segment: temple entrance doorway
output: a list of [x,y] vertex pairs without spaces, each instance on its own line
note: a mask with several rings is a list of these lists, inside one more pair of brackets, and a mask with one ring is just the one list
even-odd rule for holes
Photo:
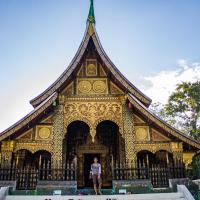
[[85,187],[89,187],[91,188],[93,186],[92,179],[89,178],[90,175],[91,165],[92,164],[95,157],[99,158],[98,159],[98,162],[101,163],[100,156],[100,154],[84,154],[84,185]]
[[68,125],[67,130],[66,136],[63,142],[63,155],[64,165],[67,166],[67,163],[72,163],[74,159],[77,155],[77,151],[79,147],[80,146],[86,143],[88,135],[90,130],[89,126],[85,122],[76,120]]
[[107,188],[112,188],[112,180],[113,176],[112,171],[114,163],[119,163],[125,158],[124,153],[125,151],[124,142],[120,133],[118,125],[114,122],[108,120],[102,121],[96,126],[96,132],[95,141],[92,141],[90,126],[86,123],[82,121],[77,121],[72,122],[68,125],[65,139],[63,141],[63,165],[66,169],[70,163],[76,163],[77,183],[79,188],[88,187],[92,187],[92,180],[89,179],[90,168],[92,163],[95,156],[97,157],[101,165],[102,169],[102,187]]

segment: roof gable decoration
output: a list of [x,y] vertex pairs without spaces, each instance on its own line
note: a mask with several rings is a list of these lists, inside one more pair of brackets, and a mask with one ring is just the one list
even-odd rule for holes
[[165,131],[179,139],[184,142],[190,145],[199,149],[200,149],[200,142],[189,136],[181,132],[168,124],[160,118],[153,113],[139,101],[131,94],[129,94],[127,95],[127,99],[133,106],[133,108],[138,110],[151,121],[161,128]]
[[85,52],[86,51],[90,40],[92,40],[99,55],[101,59],[112,75],[118,82],[122,84],[125,89],[126,87],[126,92],[130,92],[132,94],[141,102],[146,106],[148,107],[151,103],[151,99],[144,94],[129,81],[125,78],[122,74],[112,62],[107,55],[104,50],[102,46],[98,37],[98,35],[95,28],[95,22],[94,7],[93,0],[91,0],[90,3],[90,10],[88,16],[86,29],[84,37],[77,52],[75,56],[68,67],[58,79],[48,88],[42,93],[36,97],[32,100],[29,102],[34,106],[32,107],[36,107],[40,104],[52,94],[55,92],[59,92],[61,87],[64,85],[69,78],[73,72],[78,66]]

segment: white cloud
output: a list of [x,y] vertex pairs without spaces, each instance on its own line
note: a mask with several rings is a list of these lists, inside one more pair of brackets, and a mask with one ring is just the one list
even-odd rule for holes
[[170,94],[174,91],[177,85],[178,84],[184,81],[185,82],[194,82],[198,80],[200,80],[200,63],[194,62],[196,63],[190,63],[186,60],[182,59],[178,61],[177,65],[177,69],[173,70],[160,71],[160,72],[154,75],[146,77],[144,79],[149,82],[150,87],[145,89],[144,93],[150,97],[151,99],[152,97],[153,102],[157,102],[166,103]]

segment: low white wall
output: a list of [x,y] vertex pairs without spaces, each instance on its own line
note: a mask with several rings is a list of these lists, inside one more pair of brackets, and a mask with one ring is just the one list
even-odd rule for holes
[[158,194],[153,193],[151,194],[142,194],[124,195],[101,195],[95,196],[97,195],[73,196],[8,196],[7,195],[6,200],[105,200],[109,199],[116,200],[170,200],[179,200],[183,199],[183,197],[182,193],[164,193],[166,194],[160,193],[156,193]]
[[0,200],[5,200],[8,190],[8,187],[1,187],[0,192]]
[[178,192],[183,193],[186,200],[196,200],[194,198],[189,191],[185,185],[177,185],[177,188]]

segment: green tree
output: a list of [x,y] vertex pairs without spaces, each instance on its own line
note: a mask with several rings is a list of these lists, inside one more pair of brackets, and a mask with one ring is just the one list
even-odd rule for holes
[[192,173],[193,177],[191,178],[195,179],[199,179],[200,177],[200,155],[198,155],[194,157],[192,161]]
[[152,106],[152,110],[159,116],[165,120],[170,124],[174,126],[187,134],[191,135],[192,136],[196,139],[200,139],[200,81],[199,81],[192,83],[188,82],[184,82],[178,85],[177,86],[175,90],[170,96],[166,105],[156,104]]
[[165,109],[165,105],[159,102],[158,102],[151,104],[150,109],[153,113],[165,121],[172,126],[176,128],[179,128],[178,124],[176,119],[167,113]]
[[193,83],[188,82],[184,82],[178,85],[176,89],[170,96],[167,104],[165,105],[164,110],[166,114],[167,115],[178,119],[180,122],[184,131],[189,133],[189,134],[197,139],[198,137],[199,139],[200,131],[199,121],[200,119],[200,81]]

